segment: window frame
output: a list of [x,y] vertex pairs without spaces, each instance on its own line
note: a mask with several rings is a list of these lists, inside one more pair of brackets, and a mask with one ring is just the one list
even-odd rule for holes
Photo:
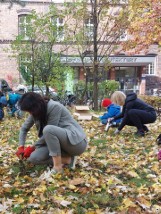
[[94,32],[93,33],[94,26],[94,22],[92,17],[89,17],[85,19],[84,22],[85,36],[89,39],[93,40]]
[[[56,39],[57,42],[61,42],[64,41],[65,37],[64,26],[64,19],[61,17],[52,17],[52,23],[55,24],[56,30],[56,35],[55,33]],[[63,21],[60,21],[61,20]]]
[[[29,18],[30,14],[20,14],[22,15],[18,15],[18,35],[23,37],[24,40],[28,40],[29,38],[28,34],[27,36],[28,32],[28,28],[31,23],[30,21],[27,21],[27,18]],[[24,17],[24,19],[21,23],[21,18],[22,20]]]

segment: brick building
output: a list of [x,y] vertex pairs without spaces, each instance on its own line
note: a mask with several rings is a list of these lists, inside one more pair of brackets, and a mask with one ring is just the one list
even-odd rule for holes
[[[9,2],[0,3],[0,52],[0,78],[3,78],[7,80],[12,76],[12,80],[13,86],[21,82],[21,76],[19,72],[19,66],[16,61],[11,55],[8,49],[10,49],[10,43],[14,40],[15,36],[19,34],[20,17],[30,14],[33,9],[39,13],[47,13],[51,0],[29,0],[25,2],[25,6],[23,7],[18,4],[14,4],[10,10],[9,7]],[[103,69],[104,61],[102,64],[101,72],[104,73],[104,79],[114,79],[120,82],[120,89],[132,90],[145,94],[145,74],[152,75],[161,76],[161,51],[160,53],[157,45],[152,45],[146,55],[143,51],[140,55],[134,55],[130,56],[125,53],[118,55],[111,55],[109,58],[112,64],[112,68],[108,72]],[[87,78],[88,81],[91,81],[92,77],[90,74],[90,66],[89,69],[88,76],[85,74],[79,57],[74,57],[68,50],[68,54],[61,60],[74,68],[76,75],[74,76],[78,79],[83,79]],[[63,2],[63,0],[53,0],[53,2],[59,3]]]

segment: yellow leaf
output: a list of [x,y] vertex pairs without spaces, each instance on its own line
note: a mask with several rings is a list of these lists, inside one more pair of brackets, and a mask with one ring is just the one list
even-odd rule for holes
[[95,188],[95,192],[101,192],[102,189],[100,188]]
[[148,210],[151,206],[151,203],[143,197],[139,197],[137,198],[137,202],[143,209],[147,209],[148,207]]
[[76,189],[76,186],[72,185],[73,184],[69,184],[68,188],[73,190]]
[[24,199],[22,198],[16,198],[16,202],[21,203],[25,202],[24,201]]
[[139,179],[139,175],[134,171],[128,171],[130,172],[126,173],[132,177],[138,177]]
[[33,194],[36,195],[37,195],[39,191],[40,194],[40,192],[44,193],[47,189],[45,185],[41,185],[41,186],[36,188],[34,192],[33,190]]
[[1,143],[4,143],[8,141],[8,139],[6,137],[5,139],[1,139]]
[[77,185],[81,184],[85,182],[83,178],[76,178],[74,179],[70,181],[69,180],[69,184],[73,185]]
[[32,210],[31,209],[30,214],[37,214],[37,211],[36,210]]
[[123,200],[124,209],[125,208],[132,207],[136,207],[136,204],[129,198],[127,198]]
[[153,183],[152,187],[154,190],[155,194],[159,193],[160,195],[161,191],[161,184],[156,184],[158,183],[154,184]]
[[28,181],[32,181],[32,178],[26,175],[25,174],[24,179]]

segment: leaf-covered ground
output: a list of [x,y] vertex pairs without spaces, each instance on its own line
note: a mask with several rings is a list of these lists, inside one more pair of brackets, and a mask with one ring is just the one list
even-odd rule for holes
[[[85,214],[112,214],[116,213],[123,214],[127,213],[131,214],[148,213],[161,213],[161,173],[160,169],[161,163],[158,162],[157,153],[160,148],[156,143],[156,138],[161,132],[161,123],[158,119],[154,124],[148,125],[150,131],[144,138],[136,138],[134,134],[136,130],[132,127],[125,127],[119,136],[113,136],[114,128],[111,128],[108,133],[104,131],[104,127],[98,127],[99,123],[97,119],[90,121],[80,122],[87,134],[89,143],[88,147],[85,153],[78,158],[78,163],[75,171],[65,169],[62,175],[57,175],[49,181],[39,180],[40,175],[46,170],[47,166],[34,166],[26,162],[20,162],[15,155],[15,151],[17,150],[19,129],[23,121],[15,118],[10,118],[6,116],[4,121],[0,123],[1,130],[0,141],[0,213],[45,214]],[[27,143],[31,144],[37,139],[34,128],[29,134]]]

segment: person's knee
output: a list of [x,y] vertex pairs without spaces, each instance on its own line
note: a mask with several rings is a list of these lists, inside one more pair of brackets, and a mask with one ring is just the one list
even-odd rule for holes
[[29,162],[35,164],[39,163],[41,160],[41,158],[36,155],[34,154],[35,153],[31,154],[29,158],[26,160]]
[[32,152],[30,156],[27,160],[31,163],[36,164],[38,164],[47,159],[47,157],[45,157],[42,153],[38,152],[40,153],[34,152],[33,153]]
[[53,161],[51,157],[50,157],[47,159],[45,159],[43,160],[37,157],[36,158],[31,156],[31,158],[30,156],[27,160],[28,162],[33,164],[36,165],[45,165],[43,164],[52,165],[53,163]]
[[46,125],[43,130],[43,134],[48,133],[50,128],[50,125]]
[[43,135],[46,136],[50,135],[51,133],[54,134],[54,126],[50,125],[46,125],[43,130]]

